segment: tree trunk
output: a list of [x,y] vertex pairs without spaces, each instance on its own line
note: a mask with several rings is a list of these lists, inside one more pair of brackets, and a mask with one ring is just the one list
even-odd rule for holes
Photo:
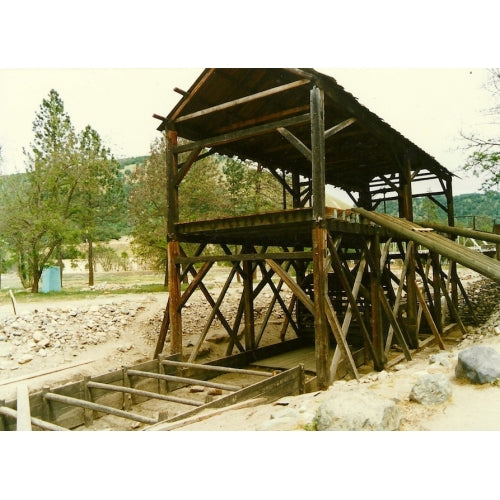
[[59,245],[58,248],[58,264],[60,272],[59,271],[60,277],[60,281],[61,287],[62,289],[63,283],[63,265],[62,252],[61,245]]
[[93,242],[91,238],[88,238],[88,285],[90,286],[94,286],[94,268],[93,247]]

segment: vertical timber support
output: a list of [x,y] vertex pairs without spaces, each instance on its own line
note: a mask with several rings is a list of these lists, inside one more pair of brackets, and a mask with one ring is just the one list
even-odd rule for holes
[[[418,349],[418,317],[417,292],[415,288],[416,268],[416,250],[414,246],[407,244],[407,250],[410,254],[407,272],[407,324],[408,344],[411,349]],[[412,191],[411,186],[411,160],[407,157],[402,167],[401,178],[402,199],[400,205],[400,217],[406,218],[409,221],[413,221]]]
[[312,179],[313,218],[314,222],[312,234],[314,291],[315,333],[315,359],[318,385],[320,389],[326,389],[330,382],[329,349],[329,332],[326,315],[326,303],[328,282],[327,277],[326,255],[327,245],[327,230],[325,226],[325,147],[324,124],[324,98],[323,91],[315,85],[311,90],[310,98],[311,118]]
[[[458,308],[458,282],[459,278],[457,272],[457,264],[455,261],[451,261],[450,264],[449,278],[451,290],[451,299],[454,306]],[[446,181],[445,191],[445,195],[447,202],[447,206],[448,226],[452,227],[455,225],[454,220],[454,205],[452,187],[452,177],[450,176]],[[453,239],[457,239],[454,236]]]
[[[255,349],[255,327],[254,318],[253,295],[253,265],[251,261],[243,261],[243,289],[244,311],[244,328],[245,350],[247,351]],[[253,248],[245,248],[244,246],[243,253],[250,253],[254,251]]]
[[174,149],[177,144],[177,133],[169,129],[166,134],[166,148],[167,152],[166,163],[167,193],[167,252],[168,266],[169,314],[171,341],[171,354],[177,354],[182,355],[182,322],[180,308],[181,303],[180,284],[181,277],[179,267],[175,262],[180,253],[179,243],[176,239],[175,232],[175,224],[179,218],[178,187],[176,183],[177,167],[178,159]]

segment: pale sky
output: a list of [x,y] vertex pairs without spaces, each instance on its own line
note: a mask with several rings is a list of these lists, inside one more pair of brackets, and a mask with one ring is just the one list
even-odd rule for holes
[[[0,69],[0,142],[3,158],[2,171],[5,173],[24,170],[23,147],[28,148],[33,138],[32,123],[42,101],[52,88],[58,92],[77,132],[89,124],[97,131],[116,157],[148,155],[150,143],[160,135],[156,130],[159,122],[152,117],[153,113],[166,115],[181,97],[172,88],[177,87],[187,90],[204,68],[126,69]],[[334,69],[315,68],[332,76],[363,104],[453,172],[457,172],[467,156],[460,148],[459,131],[480,131],[487,119],[482,111],[489,105],[489,94],[482,88],[487,71],[479,69],[374,69]],[[478,190],[479,183],[470,177],[454,181],[454,192],[458,194]]]

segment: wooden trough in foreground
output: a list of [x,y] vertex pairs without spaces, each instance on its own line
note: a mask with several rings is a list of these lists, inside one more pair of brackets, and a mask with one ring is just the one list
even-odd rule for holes
[[[243,406],[258,403],[269,403],[287,395],[297,395],[305,392],[306,385],[304,368],[301,364],[285,370],[274,370],[257,367],[252,369],[238,368],[244,360],[242,356],[238,355],[220,359],[208,364],[196,364],[179,361],[179,356],[161,357],[157,359],[94,377],[86,377],[79,381],[52,389],[48,387],[29,395],[26,386],[18,387],[17,398],[8,402],[0,401],[0,430],[48,430],[52,431],[113,429],[118,430],[162,430],[156,424],[168,424],[192,417],[208,409],[222,408],[232,405]],[[112,416],[113,420],[104,425],[96,425],[105,416]]]

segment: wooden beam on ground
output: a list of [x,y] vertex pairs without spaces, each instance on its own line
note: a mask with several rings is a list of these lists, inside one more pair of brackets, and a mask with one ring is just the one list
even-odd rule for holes
[[80,399],[49,392],[49,393],[44,394],[44,398],[49,401],[85,408],[98,412],[109,414],[120,417],[140,422],[142,423],[153,424],[158,422],[158,420],[150,417],[120,410],[115,408],[86,401]]
[[163,360],[162,364],[169,366],[174,366],[183,369],[188,369],[190,368],[204,371],[208,371],[222,373],[233,373],[237,374],[254,376],[271,377],[276,374],[273,372],[252,370],[236,368],[224,366],[193,363],[169,360]]
[[127,371],[129,375],[146,377],[147,378],[155,378],[168,381],[182,383],[189,385],[197,385],[225,390],[230,391],[237,391],[243,388],[240,386],[225,384],[190,378],[186,377],[182,377],[152,372],[141,371],[139,370],[128,369]]
[[[38,427],[43,430],[52,431],[69,431],[69,429],[51,423],[32,416],[31,419],[31,425]],[[0,415],[4,415],[17,420],[18,418],[18,412],[15,410],[5,406],[0,406]]]
[[145,397],[151,399],[155,399],[193,406],[200,406],[204,404],[202,402],[178,397],[155,393],[156,392],[146,391],[124,386],[120,386],[89,381],[86,385],[91,388],[106,390],[125,393]]

